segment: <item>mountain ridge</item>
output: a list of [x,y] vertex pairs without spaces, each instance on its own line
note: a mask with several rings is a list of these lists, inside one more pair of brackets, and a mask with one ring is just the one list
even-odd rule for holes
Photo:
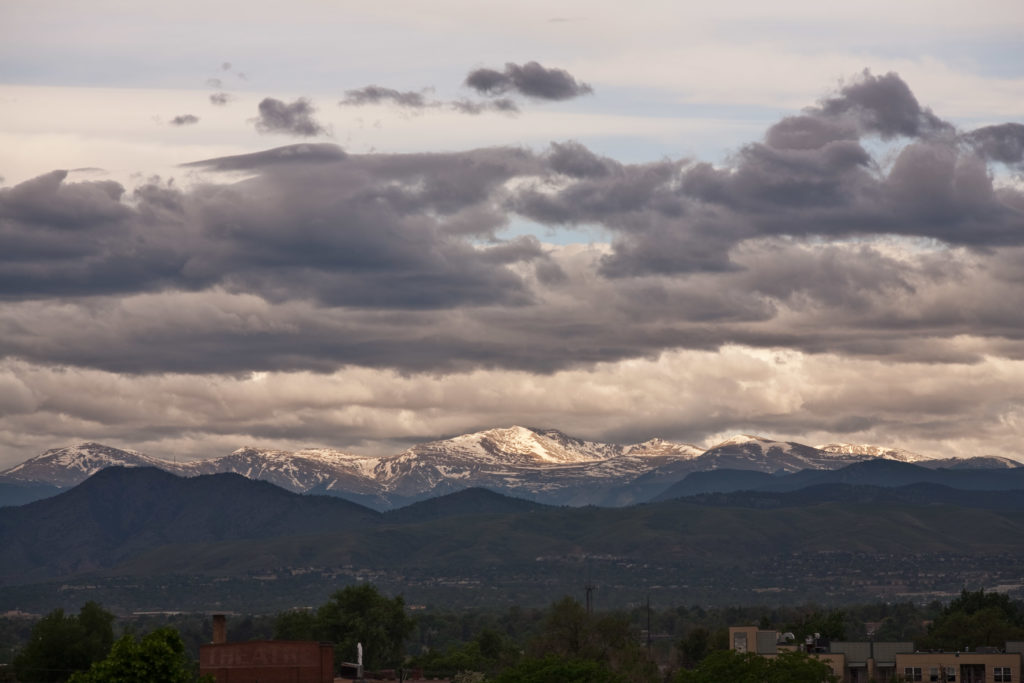
[[845,484],[817,484],[793,492],[718,493],[620,508],[546,506],[481,489],[468,489],[384,514],[331,497],[300,495],[232,473],[182,477],[151,468],[114,467],[103,470],[73,489],[21,507],[0,509],[0,586],[31,584],[42,579],[81,576],[149,576],[172,573],[193,576],[253,576],[261,572],[292,575],[293,570],[339,572],[344,566],[427,576],[455,571],[468,582],[494,576],[547,577],[560,566],[577,566],[586,558],[603,558],[614,564],[657,564],[670,575],[697,562],[708,577],[739,562],[752,568],[764,565],[764,555],[849,551],[915,556],[920,553],[1021,553],[1017,540],[1024,531],[1024,489],[1003,494],[957,491],[931,483],[891,488]]
[[[475,486],[547,504],[622,506],[651,500],[693,472],[723,469],[749,470],[770,473],[836,469],[856,462],[879,459],[935,466],[957,467],[957,459],[940,459],[882,446],[832,443],[819,447],[742,433],[707,448],[655,438],[627,445],[578,439],[555,429],[538,429],[512,425],[421,443],[391,456],[364,456],[329,448],[308,448],[292,451],[243,446],[224,456],[188,462],[165,461],[130,449],[120,449],[93,442],[52,449],[0,473],[0,484],[15,484],[23,488],[9,494],[24,503],[27,485],[36,486],[40,497],[53,492],[41,486],[68,488],[107,466],[154,467],[185,477],[229,472],[268,482],[293,492],[331,495],[383,510]],[[1021,465],[1007,458],[972,459],[973,466],[1008,467]],[[0,497],[0,505],[11,504]]]

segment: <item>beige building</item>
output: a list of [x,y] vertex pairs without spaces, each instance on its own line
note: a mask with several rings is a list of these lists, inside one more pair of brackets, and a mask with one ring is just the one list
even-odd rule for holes
[[1004,651],[993,648],[979,648],[973,651],[953,652],[917,652],[912,642],[869,642],[815,641],[808,643],[795,643],[775,631],[761,630],[755,627],[730,627],[729,632],[730,648],[738,652],[749,652],[770,657],[786,650],[803,650],[828,663],[842,683],[887,683],[901,679],[909,682],[968,683],[1022,683],[1021,674],[1024,663],[1024,642],[1007,642]]

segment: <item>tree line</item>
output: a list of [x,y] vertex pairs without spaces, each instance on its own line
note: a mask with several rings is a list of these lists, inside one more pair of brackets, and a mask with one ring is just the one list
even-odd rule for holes
[[[966,590],[948,605],[865,605],[839,610],[812,606],[705,610],[696,606],[657,611],[641,606],[625,611],[591,613],[570,596],[539,609],[513,607],[505,611],[423,612],[414,617],[400,596],[388,597],[368,583],[341,588],[318,608],[232,620],[228,640],[272,639],[334,642],[336,666],[355,660],[357,643],[363,645],[365,669],[421,670],[428,676],[445,676],[461,683],[703,683],[712,681],[822,683],[832,680],[827,665],[800,653],[768,659],[728,651],[727,626],[753,624],[802,637],[814,633],[831,640],[866,640],[865,623],[872,623],[874,640],[912,640],[918,648],[953,650],[1024,639],[1024,604],[999,593]],[[27,640],[14,654],[7,679],[28,683],[91,683],[146,680],[155,683],[189,683],[198,680],[197,651],[199,642],[210,642],[208,623],[196,628],[196,620],[135,623],[115,638],[115,616],[91,601],[73,615],[58,609],[35,622]],[[0,637],[6,624],[0,621]]]

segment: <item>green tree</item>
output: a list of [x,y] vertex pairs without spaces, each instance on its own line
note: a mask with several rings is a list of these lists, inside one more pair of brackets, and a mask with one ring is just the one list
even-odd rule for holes
[[1020,603],[1012,601],[1007,595],[998,593],[987,593],[983,590],[972,592],[964,590],[934,621],[922,643],[922,647],[953,650],[981,646],[1002,646],[1006,641],[1024,639],[1024,609]]
[[686,668],[694,668],[709,654],[711,633],[705,628],[701,627],[697,627],[690,630],[684,638],[679,642],[679,656],[680,664]]
[[833,610],[828,613],[816,610],[807,614],[802,615],[798,620],[788,623],[784,630],[794,633],[798,641],[802,641],[808,636],[818,633],[821,638],[828,640],[844,640],[846,636],[843,611]]
[[492,629],[484,628],[474,640],[459,646],[453,646],[444,651],[438,650],[429,651],[413,659],[412,667],[423,669],[428,676],[438,676],[447,677],[462,673],[467,675],[474,674],[486,675],[494,673],[515,658],[516,653],[510,651],[501,635]]
[[306,610],[293,610],[280,613],[274,619],[274,638],[280,640],[289,640],[306,641],[318,639],[318,625],[317,616],[314,612]]
[[138,641],[130,634],[125,635],[115,643],[106,658],[93,664],[88,671],[76,672],[68,683],[136,683],[143,681],[150,683],[191,683],[196,680],[196,667],[187,655],[183,641],[177,631],[172,628],[164,627],[152,632]]
[[415,622],[405,614],[404,599],[400,596],[390,599],[384,596],[372,584],[360,584],[337,591],[315,613],[289,612],[279,614],[275,622],[275,638],[294,640],[323,640],[335,643],[335,661],[338,668],[343,661],[355,661],[357,654],[357,644],[362,644],[364,655],[364,666],[369,670],[397,666],[402,663],[405,641],[412,632]]
[[494,679],[494,683],[626,683],[626,679],[599,662],[574,658],[565,658],[553,655],[542,658],[527,658],[504,671]]
[[656,666],[640,643],[639,633],[630,625],[627,615],[613,613],[589,616],[581,604],[569,596],[555,603],[549,608],[542,632],[529,647],[532,656],[536,658],[556,657],[567,660],[591,662],[612,673],[619,679],[632,683],[640,683],[659,679]]
[[29,642],[14,660],[14,668],[19,679],[44,683],[67,681],[73,672],[88,669],[91,664],[104,658],[109,652],[113,643],[113,629],[114,615],[106,611],[97,603],[90,601],[81,608],[78,615],[65,615],[63,609],[57,609],[42,618],[33,629]]
[[676,683],[722,683],[726,681],[733,683],[835,683],[839,680],[833,673],[828,664],[802,652],[784,652],[771,658],[752,653],[741,653],[731,650],[724,650],[711,653],[694,670],[681,670],[677,676]]

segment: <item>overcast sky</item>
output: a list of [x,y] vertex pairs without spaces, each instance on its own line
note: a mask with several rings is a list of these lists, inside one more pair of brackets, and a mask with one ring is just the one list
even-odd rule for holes
[[659,437],[709,446],[737,432],[813,444],[842,441],[902,447],[933,456],[1024,455],[1024,5],[1018,0],[862,2],[481,2],[477,0],[128,3],[110,0],[3,0],[0,11],[0,469],[49,449],[88,439],[179,460],[218,456],[244,445],[289,448],[327,446],[365,454],[391,454],[414,442],[510,424],[556,428],[584,438],[629,442]]

